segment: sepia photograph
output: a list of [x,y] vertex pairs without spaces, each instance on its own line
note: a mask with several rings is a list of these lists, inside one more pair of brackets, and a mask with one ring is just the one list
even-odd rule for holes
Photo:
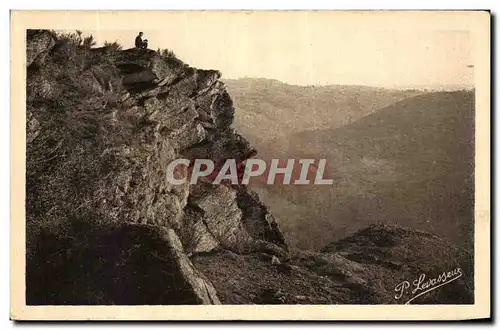
[[[12,196],[20,196],[11,217],[13,293],[12,318],[44,319],[44,311],[60,311],[49,319],[96,318],[177,319],[178,312],[149,314],[152,308],[198,305],[192,319],[231,319],[231,310],[248,312],[237,319],[329,318],[454,319],[489,316],[490,141],[490,13],[486,11],[371,11],[128,11],[11,11],[13,91],[12,122]],[[348,314],[337,313],[352,304],[365,308]],[[126,314],[122,308],[145,311],[145,316]],[[200,305],[222,305],[214,314]],[[251,315],[252,308],[262,308],[265,313]]]

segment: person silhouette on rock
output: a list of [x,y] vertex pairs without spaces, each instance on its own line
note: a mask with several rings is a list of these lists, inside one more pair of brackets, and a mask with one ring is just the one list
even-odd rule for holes
[[143,41],[142,39],[143,33],[144,32],[139,32],[139,34],[135,39],[135,47],[138,49],[147,49],[148,44],[148,40],[147,39]]

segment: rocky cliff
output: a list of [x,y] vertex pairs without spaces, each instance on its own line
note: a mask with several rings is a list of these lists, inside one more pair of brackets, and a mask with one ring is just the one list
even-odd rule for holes
[[[229,158],[244,160],[257,152],[232,126],[235,108],[218,71],[195,69],[183,63],[170,52],[131,49],[122,51],[116,43],[93,49],[69,37],[42,30],[32,30],[27,32],[27,171],[26,176],[27,304],[203,304],[238,303],[390,303],[393,288],[372,284],[383,279],[369,277],[381,267],[391,274],[404,268],[408,277],[418,270],[417,266],[408,273],[405,264],[405,255],[398,255],[395,262],[385,249],[397,251],[386,245],[378,250],[366,244],[332,245],[322,252],[296,251],[288,247],[276,219],[255,193],[240,185],[214,185],[209,182],[172,186],[166,179],[166,166],[176,158],[207,158],[219,163]],[[451,247],[445,263],[460,264],[462,255]],[[458,302],[470,301],[470,286],[466,294],[459,293]],[[458,292],[469,282],[457,280]],[[441,241],[433,236],[433,244]],[[362,250],[349,250],[355,246]]]

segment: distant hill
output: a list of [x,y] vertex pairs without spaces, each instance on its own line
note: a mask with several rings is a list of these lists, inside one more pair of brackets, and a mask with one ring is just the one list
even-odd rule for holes
[[[273,138],[285,137],[302,131],[335,128],[349,124],[384,107],[409,97],[423,93],[417,90],[405,91],[363,86],[344,86],[340,85],[322,86],[299,86],[289,85],[276,80],[248,78],[235,80],[223,80],[236,105],[237,110],[235,114],[235,127],[253,143],[266,145]],[[272,146],[280,149],[287,140],[285,139]]]
[[[333,187],[303,186],[274,186],[258,185],[258,189],[271,206],[277,208],[276,214],[281,218],[285,232],[297,234],[292,237],[300,246],[316,248],[332,237],[341,237],[373,223],[395,223],[432,232],[465,247],[472,248],[474,165],[474,93],[465,91],[432,93],[408,98],[362,118],[352,124],[337,128],[304,131],[291,135],[281,153],[288,157],[327,158],[329,166],[328,171],[335,181]],[[297,207],[279,208],[284,199]],[[279,145],[278,137],[268,145]]]

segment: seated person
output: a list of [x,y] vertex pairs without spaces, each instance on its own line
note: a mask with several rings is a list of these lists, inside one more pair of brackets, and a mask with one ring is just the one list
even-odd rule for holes
[[135,47],[139,49],[147,49],[148,44],[148,40],[147,39],[143,41],[142,39],[143,33],[144,32],[139,32],[139,34],[135,39]]

